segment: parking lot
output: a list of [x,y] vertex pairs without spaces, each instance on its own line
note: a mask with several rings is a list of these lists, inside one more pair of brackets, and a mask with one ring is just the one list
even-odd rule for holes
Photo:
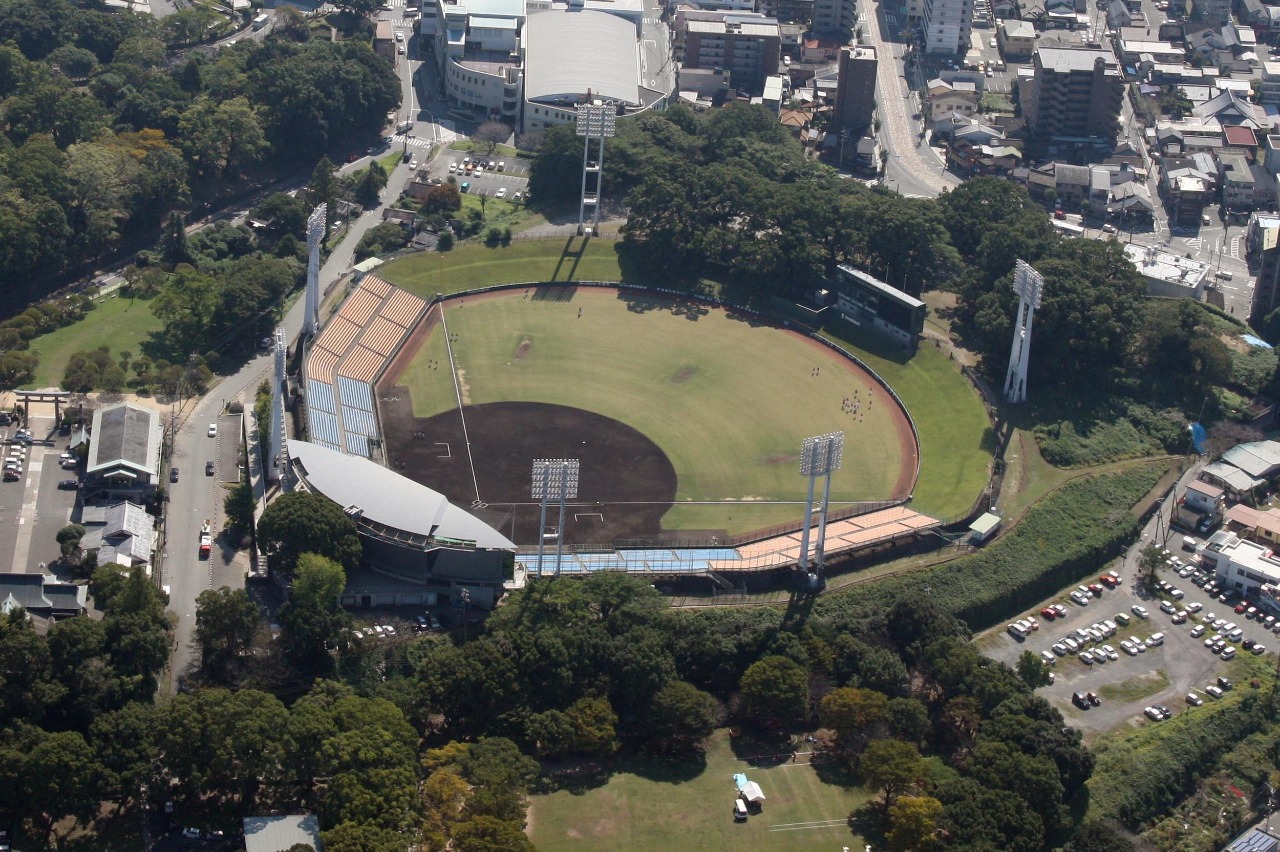
[[504,164],[501,170],[484,169],[481,174],[466,174],[464,169],[450,173],[449,168],[451,164],[461,165],[470,154],[464,152],[445,150],[432,162],[432,178],[446,179],[452,176],[460,186],[465,183],[469,185],[466,190],[469,194],[496,197],[499,191],[505,189],[504,198],[514,201],[516,192],[523,194],[527,191],[528,179],[528,162],[520,159],[502,160],[496,154],[482,159]]
[[[1187,694],[1193,691],[1206,702],[1215,700],[1206,690],[1221,676],[1232,678],[1235,666],[1205,646],[1204,641],[1220,634],[1206,620],[1236,623],[1242,634],[1232,644],[1237,658],[1251,656],[1240,643],[1249,639],[1275,649],[1280,639],[1264,622],[1233,611],[1238,602],[1222,603],[1194,584],[1195,576],[1179,577],[1177,567],[1164,567],[1157,577],[1183,593],[1179,600],[1166,591],[1154,596],[1139,587],[1136,577],[1136,554],[1146,542],[1141,542],[1123,559],[1099,570],[1099,575],[1113,567],[1122,578],[1114,590],[1101,585],[1096,577],[1083,581],[1102,590],[1089,590],[1083,606],[1069,597],[1075,586],[1021,616],[1034,615],[1039,626],[1022,639],[1014,638],[1002,624],[980,640],[985,653],[1012,667],[1024,650],[1053,655],[1055,682],[1040,690],[1072,725],[1096,734],[1123,722],[1144,722],[1144,707],[1164,705],[1175,715],[1188,707]],[[1080,640],[1075,631],[1108,620],[1116,622],[1116,633],[1101,640]],[[1086,665],[1077,657],[1080,650],[1094,650],[1108,644],[1115,652],[1115,658]],[[1101,705],[1082,710],[1071,701],[1074,692],[1094,692],[1102,697]],[[1170,559],[1195,560],[1190,552],[1178,550],[1181,535],[1169,539]],[[1051,648],[1069,636],[1082,644],[1079,650],[1061,654]],[[1065,607],[1066,615],[1049,620],[1039,610],[1057,604]],[[1142,640],[1145,650],[1131,655],[1122,648],[1122,640]],[[1151,647],[1146,641],[1155,633],[1163,633],[1163,643]],[[1173,623],[1176,612],[1188,612],[1185,623]],[[1167,599],[1174,613],[1161,611],[1161,603]],[[1116,614],[1128,615],[1129,625],[1120,624]],[[1146,609],[1146,619],[1134,612],[1135,605]]]
[[[77,491],[59,489],[59,481],[76,478],[77,470],[63,470],[58,463],[59,453],[65,449],[65,438],[60,444],[52,433],[52,418],[33,417],[31,427],[37,441],[24,452],[22,473],[17,480],[0,482],[0,516],[5,520],[0,526],[0,559],[14,571],[33,573],[39,572],[41,563],[50,564],[60,558],[60,548],[56,541],[56,533],[69,522],[76,501]],[[7,455],[15,445],[11,440],[17,426],[0,428],[0,439]]]

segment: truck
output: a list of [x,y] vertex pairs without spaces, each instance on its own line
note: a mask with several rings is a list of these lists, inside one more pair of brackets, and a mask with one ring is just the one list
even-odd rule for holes
[[207,557],[211,554],[212,538],[210,521],[206,519],[200,531],[199,544],[199,554],[201,558]]

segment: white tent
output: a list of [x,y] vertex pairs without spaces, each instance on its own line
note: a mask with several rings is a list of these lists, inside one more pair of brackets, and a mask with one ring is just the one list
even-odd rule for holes
[[740,788],[740,792],[745,801],[752,803],[764,802],[766,798],[757,782],[748,782]]

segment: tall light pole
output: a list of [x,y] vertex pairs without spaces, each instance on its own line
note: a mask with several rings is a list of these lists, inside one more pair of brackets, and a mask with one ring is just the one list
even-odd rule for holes
[[538,530],[538,552],[536,576],[542,577],[546,536],[545,530],[547,507],[550,500],[559,500],[559,522],[556,533],[556,552],[555,577],[560,575],[563,545],[566,501],[577,497],[579,474],[579,459],[535,459],[533,464],[532,481],[532,498],[540,500],[540,518]]
[[1016,261],[1013,286],[1019,297],[1019,301],[1011,351],[1004,391],[1005,400],[1012,403],[1026,402],[1026,387],[1034,312],[1040,306],[1043,283],[1043,277],[1022,259]]
[[806,438],[803,442],[800,469],[800,473],[808,477],[809,481],[799,563],[801,569],[809,569],[809,542],[814,510],[814,494],[816,482],[819,477],[824,477],[823,495],[820,503],[818,539],[815,546],[814,563],[820,570],[823,564],[825,552],[825,530],[829,506],[831,475],[842,466],[844,442],[844,432],[836,432]]
[[320,246],[324,236],[327,213],[327,204],[323,203],[315,208],[308,218],[306,236],[308,251],[308,261],[305,300],[304,331],[307,336],[312,336],[318,331],[320,302],[319,267]]
[[[600,204],[602,192],[602,172],[605,149],[605,139],[613,137],[616,132],[616,107],[607,104],[585,104],[577,106],[576,135],[584,137],[584,150],[578,231],[579,236],[584,235],[587,216],[587,207],[592,206],[592,233],[597,232],[600,215]],[[596,143],[597,156],[592,160],[592,142]]]

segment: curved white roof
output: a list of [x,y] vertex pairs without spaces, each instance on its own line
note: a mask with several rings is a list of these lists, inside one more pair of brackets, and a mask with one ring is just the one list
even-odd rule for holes
[[633,24],[615,15],[593,11],[548,10],[529,15],[525,35],[527,46],[525,97],[530,100],[549,98],[585,96],[588,91],[603,98],[634,104],[641,103],[637,32]]
[[359,508],[362,519],[418,536],[475,541],[477,548],[515,550],[515,544],[489,525],[467,512],[451,504],[442,494],[362,457],[349,456],[319,445],[291,439],[287,445],[290,459],[301,464],[308,486],[344,508]]

